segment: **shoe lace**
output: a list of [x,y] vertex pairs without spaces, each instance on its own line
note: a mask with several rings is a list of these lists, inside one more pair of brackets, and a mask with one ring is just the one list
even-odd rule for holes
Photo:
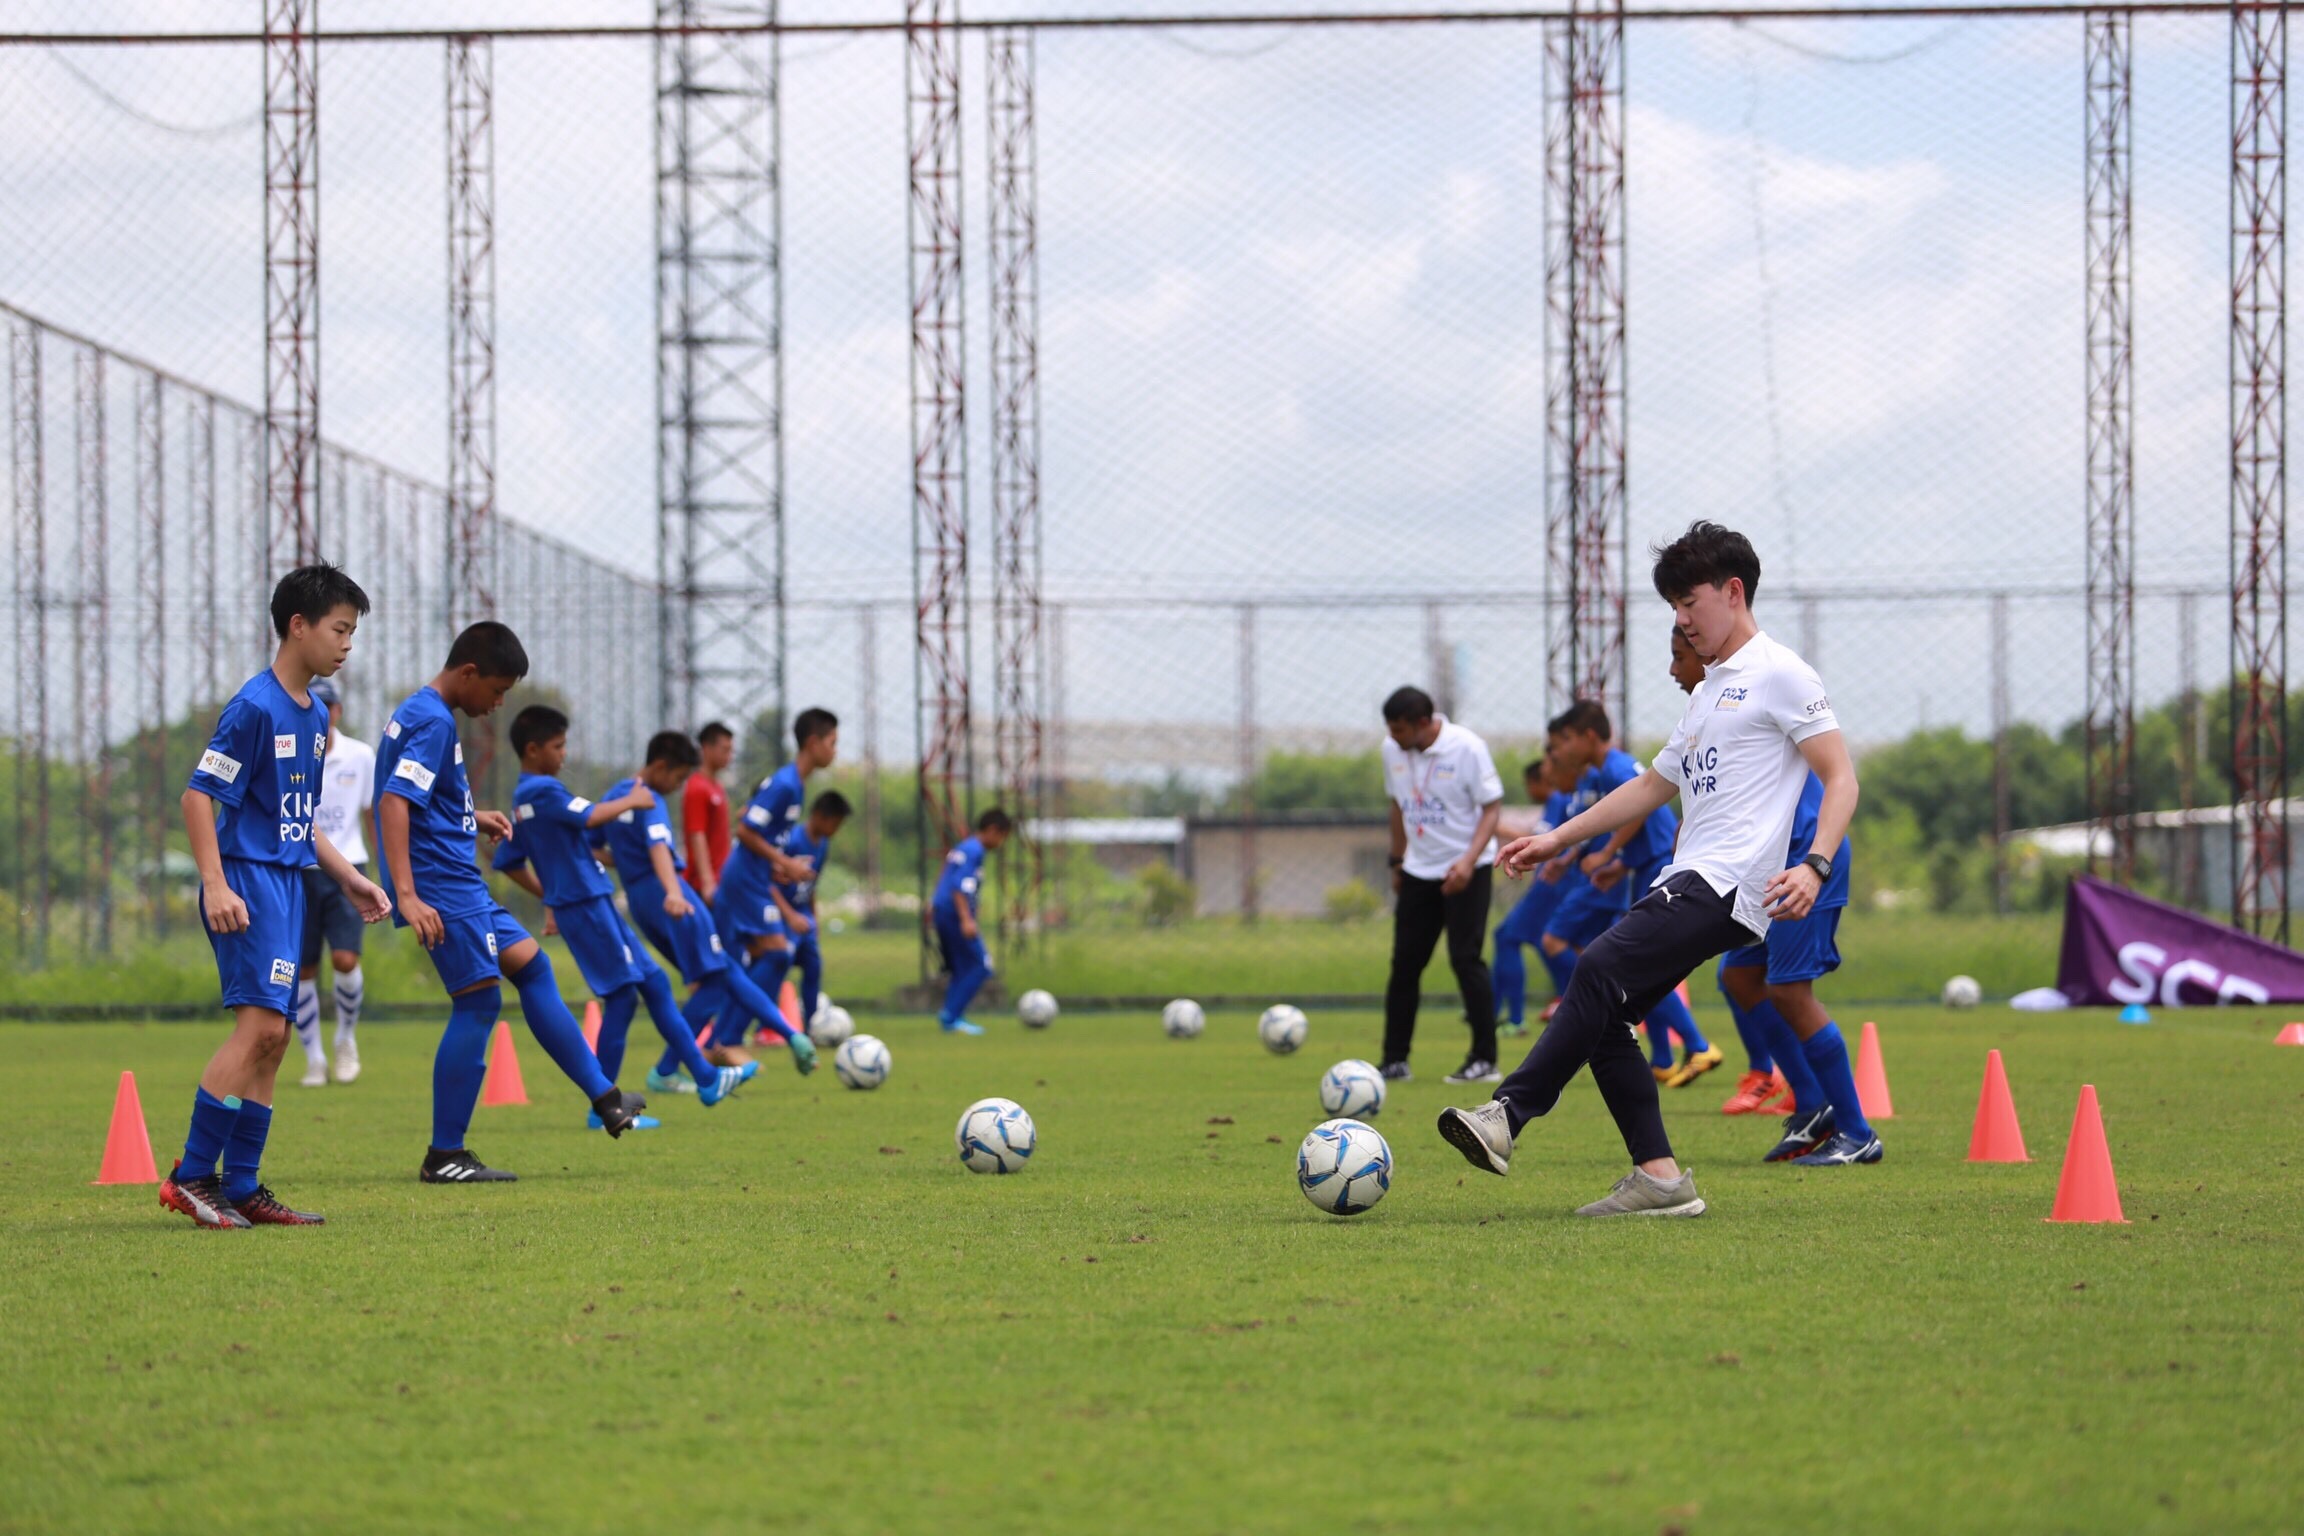
[[266,1184],[260,1183],[246,1200],[234,1202],[236,1208],[248,1209],[271,1210],[286,1209]]

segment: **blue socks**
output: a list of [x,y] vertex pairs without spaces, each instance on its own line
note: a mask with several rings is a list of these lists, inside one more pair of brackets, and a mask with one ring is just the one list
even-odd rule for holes
[[201,1086],[196,1092],[189,1132],[177,1177],[184,1180],[206,1177],[215,1173],[227,1143],[232,1136],[243,1101],[236,1097],[220,1099]]
[[601,1022],[595,1053],[603,1074],[613,1083],[618,1077],[626,1051],[628,1032],[640,1002],[639,984],[626,984],[602,999]]
[[1803,1044],[1772,1001],[1764,999],[1747,1012],[1755,1033],[1768,1044],[1775,1069],[1782,1073],[1793,1094],[1796,1111],[1805,1115],[1825,1106],[1832,1101],[1811,1066]]
[[1768,1073],[1774,1068],[1774,1054],[1769,1044],[1756,1029],[1748,1013],[1723,986],[1720,994],[1728,1008],[1748,1058],[1748,1072]]
[[[653,968],[640,984],[619,995],[646,999],[652,1021],[681,1066],[685,1066],[700,1086],[707,1082],[713,1070],[704,1057],[673,993],[668,975],[660,968]],[[602,1066],[612,1079],[615,1074],[603,1052]],[[618,1046],[619,1063],[622,1055],[622,1039],[619,1035]],[[625,1017],[627,1024],[631,1016],[628,1002]],[[604,1023],[602,1038],[604,1044],[608,1035]]]
[[444,1151],[461,1149],[483,1085],[490,1034],[501,1009],[501,987],[491,986],[451,998],[449,1020],[435,1055],[432,1147]]
[[540,947],[525,968],[509,978],[519,997],[523,1016],[533,1036],[563,1072],[580,1088],[588,1102],[597,1101],[613,1087],[592,1049],[586,1044],[579,1025],[559,993],[548,956]]
[[259,1184],[259,1170],[273,1114],[271,1107],[248,1100],[239,1100],[240,1107],[222,1156],[223,1189],[226,1198],[236,1204],[247,1200],[255,1194]]
[[1866,1142],[1875,1134],[1863,1114],[1853,1078],[1851,1059],[1844,1039],[1835,1024],[1830,1023],[1803,1043],[1801,1049],[1833,1108],[1837,1130]]
[[1539,945],[1539,952],[1552,982],[1555,996],[1566,997],[1578,956],[1574,948],[1564,949],[1557,955],[1544,952]]
[[1526,969],[1522,947],[1517,941],[1507,938],[1505,928],[1499,928],[1496,933],[1491,974],[1497,997],[1510,1023],[1518,1027],[1525,1022]]
[[1677,1033],[1690,1052],[1701,1052],[1710,1049],[1710,1044],[1696,1024],[1688,1007],[1675,991],[1668,994],[1650,1010],[1647,1020],[1653,1052],[1661,1037],[1662,1048],[1669,1060],[1669,1041],[1664,1032]]

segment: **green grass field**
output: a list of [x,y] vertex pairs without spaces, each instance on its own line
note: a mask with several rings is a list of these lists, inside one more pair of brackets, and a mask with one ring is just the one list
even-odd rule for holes
[[[2172,1012],[2142,1030],[2090,1015],[1879,1011],[1897,1110],[1879,1168],[1806,1173],[1757,1164],[1774,1122],[1721,1118],[1727,1077],[1666,1098],[1674,1135],[1715,1210],[1697,1222],[1588,1224],[1568,1214],[1620,1172],[1621,1150],[1585,1078],[1526,1138],[1509,1181],[1475,1174],[1432,1133],[1456,1027],[1428,1017],[1421,1069],[1378,1118],[1398,1161],[1388,1200],[1356,1220],[1322,1216],[1293,1189],[1292,1162],[1328,1061],[1374,1051],[1372,1015],[1319,1013],[1303,1055],[1264,1055],[1245,1014],[1218,1013],[1199,1042],[1167,1042],[1149,1016],[1068,1017],[1038,1037],[1002,1021],[984,1041],[943,1040],[920,1020],[865,1018],[894,1048],[894,1078],[868,1095],[773,1065],[734,1104],[665,1106],[666,1128],[617,1143],[579,1129],[583,1106],[531,1043],[522,1056],[534,1105],[481,1110],[471,1144],[523,1182],[484,1190],[418,1186],[433,1028],[374,1025],[356,1087],[284,1091],[267,1174],[332,1219],[324,1230],[205,1234],[157,1208],[150,1188],[90,1188],[118,1071],[135,1070],[164,1167],[214,1026],[0,1026],[16,1092],[5,1160],[11,1258],[0,1281],[0,1531],[471,1530],[1206,1532],[1365,1531],[2266,1531],[2304,1528],[2304,1338],[2294,1297],[2304,1262],[2304,1051],[2272,1048],[2273,1018]],[[2045,1225],[2079,1084],[2098,1086],[2131,1226]],[[998,1091],[1036,1114],[1041,1152],[1020,1177],[971,1177],[953,1160],[951,1126],[965,1102]],[[1985,1050],[2003,1049],[2034,1163],[1974,1168],[1963,1161]]]

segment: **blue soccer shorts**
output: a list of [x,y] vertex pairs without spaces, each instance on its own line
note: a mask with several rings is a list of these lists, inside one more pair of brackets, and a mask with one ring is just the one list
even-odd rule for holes
[[724,945],[740,957],[748,954],[752,943],[762,938],[787,936],[781,914],[772,899],[756,905],[747,902],[739,906],[724,887],[714,903],[713,916]]
[[569,950],[589,989],[600,999],[641,981],[647,972],[637,938],[623,920],[610,897],[600,896],[552,908],[558,933]]
[[246,907],[249,927],[236,933],[219,933],[207,928],[204,895],[201,901],[202,919],[216,960],[224,1007],[258,1006],[293,1018],[306,911],[304,871],[271,863],[224,858],[221,865],[225,882]]
[[365,924],[341,887],[315,866],[303,871],[306,894],[306,915],[300,960],[304,967],[317,969],[323,949],[358,954],[363,948]]
[[627,899],[633,924],[654,948],[673,963],[689,986],[697,985],[726,969],[728,959],[712,916],[693,893],[687,893],[690,909],[687,917],[672,919],[665,911],[661,888],[643,893],[627,889]]
[[1546,933],[1560,939],[1579,952],[1585,949],[1629,910],[1633,891],[1628,877],[1605,891],[1588,884],[1581,885],[1562,899],[1544,928]]
[[447,991],[452,995],[501,977],[500,955],[530,938],[518,921],[498,904],[454,915],[441,914],[445,935],[441,943],[427,952]]
[[1547,924],[1570,888],[1565,880],[1549,883],[1538,880],[1519,898],[1495,932],[1498,945],[1513,943],[1533,945],[1539,942]]
[[1765,942],[1727,952],[1720,961],[1720,968],[1764,968],[1768,984],[1788,984],[1815,980],[1837,969],[1841,961],[1836,942],[1837,927],[1843,908],[1814,909],[1804,920],[1772,920]]

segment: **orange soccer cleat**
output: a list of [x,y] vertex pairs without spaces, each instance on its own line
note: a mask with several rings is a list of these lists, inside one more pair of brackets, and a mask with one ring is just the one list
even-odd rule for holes
[[1761,1112],[1768,1102],[1784,1091],[1772,1073],[1748,1070],[1739,1080],[1736,1090],[1722,1105],[1721,1112],[1725,1115],[1741,1115]]

